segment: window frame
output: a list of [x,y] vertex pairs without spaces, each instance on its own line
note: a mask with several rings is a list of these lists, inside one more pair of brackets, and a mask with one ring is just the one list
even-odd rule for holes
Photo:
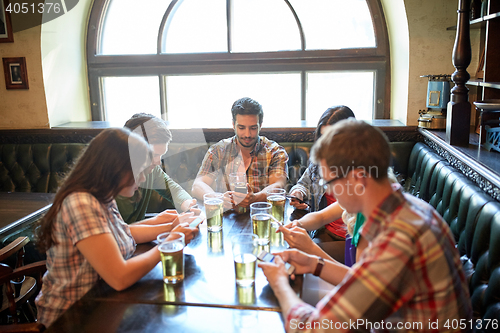
[[[257,53],[239,53],[223,52],[217,53],[161,54],[161,33],[168,22],[169,16],[175,12],[175,6],[181,4],[182,0],[173,0],[164,15],[159,31],[157,45],[157,54],[139,55],[100,55],[100,37],[109,4],[112,0],[95,0],[89,18],[87,38],[87,62],[90,104],[92,120],[105,120],[105,113],[103,101],[102,76],[158,76],[159,84],[162,116],[166,116],[167,112],[163,75],[170,75],[248,73],[291,72],[301,72],[301,118],[305,120],[306,104],[306,72],[327,71],[373,70],[375,74],[374,111],[374,119],[390,119],[390,66],[388,33],[380,0],[366,0],[374,25],[376,47],[368,48],[333,50],[304,50],[306,42],[300,22],[288,0],[284,0],[292,12],[299,28],[302,50],[296,51],[263,52]],[[228,26],[228,36],[232,33]],[[229,8],[231,0],[227,0]],[[229,10],[227,16],[231,16]]]

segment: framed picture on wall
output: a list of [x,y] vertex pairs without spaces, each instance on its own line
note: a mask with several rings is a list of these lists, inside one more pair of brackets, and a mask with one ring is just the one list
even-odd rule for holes
[[14,41],[13,36],[12,26],[11,22],[10,13],[6,11],[7,5],[8,7],[9,1],[7,0],[0,0],[0,43],[7,42],[12,42]]
[[5,74],[6,89],[29,89],[27,72],[26,61],[25,57],[12,57],[10,58],[3,58],[4,76]]

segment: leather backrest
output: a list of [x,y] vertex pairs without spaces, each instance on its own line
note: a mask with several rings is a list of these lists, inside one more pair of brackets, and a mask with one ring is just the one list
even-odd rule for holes
[[429,198],[429,201],[443,217],[449,225],[457,244],[465,274],[469,282],[471,298],[475,318],[492,319],[500,320],[500,204],[491,198],[474,183],[450,165],[428,147],[418,143],[414,148],[410,156],[409,167],[411,177],[409,191],[422,198]]
[[50,175],[50,154],[51,144],[38,144],[34,145],[26,144],[5,144],[0,146],[0,191],[7,192],[48,192],[48,186]]
[[422,143],[417,143],[412,150],[408,164],[408,176],[410,177],[405,184],[405,191],[424,200],[429,201],[431,194],[429,188],[432,176],[432,173],[438,162],[445,160],[436,154],[431,154],[431,149]]
[[404,179],[408,177],[409,159],[414,146],[416,142],[391,142],[389,143],[391,150],[391,164],[393,167],[395,173],[400,176]]
[[69,143],[65,144],[52,144],[51,152],[50,157],[50,177],[48,187],[48,192],[56,192],[61,182],[70,170],[80,155],[87,146],[86,144],[74,143]]
[[314,143],[305,142],[303,143],[283,143],[282,145],[287,152],[289,158],[287,163],[288,173],[288,179],[287,184],[285,189],[289,191],[291,187],[295,185],[298,181],[307,168],[309,163],[309,157],[310,149]]
[[439,161],[434,168],[432,173],[428,191],[430,196],[429,202],[436,210],[442,199],[442,196],[446,175],[456,171],[451,167],[447,161]]

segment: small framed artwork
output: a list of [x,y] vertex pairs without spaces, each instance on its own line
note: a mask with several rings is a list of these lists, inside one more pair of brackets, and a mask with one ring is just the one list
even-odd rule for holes
[[29,89],[28,80],[26,62],[25,57],[12,57],[10,58],[3,58],[3,63],[5,78],[6,85],[6,89]]
[[11,22],[10,13],[6,11],[6,7],[7,8],[9,4],[9,0],[0,0],[0,43],[7,42],[12,42],[14,41],[13,36],[12,26]]

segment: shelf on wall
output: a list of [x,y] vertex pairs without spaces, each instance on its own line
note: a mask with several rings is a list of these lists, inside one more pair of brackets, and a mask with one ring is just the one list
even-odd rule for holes
[[[470,21],[470,29],[480,29],[484,26],[486,21],[492,20],[497,18],[500,17],[500,11],[499,13],[495,13],[484,16]],[[457,26],[452,26],[445,29],[448,30],[456,30]]]
[[465,84],[473,86],[477,86],[491,88],[500,89],[500,82],[485,82],[477,80],[470,80]]
[[469,144],[465,147],[457,146],[452,146],[446,143],[446,132],[441,130],[432,130],[420,128],[419,131],[424,137],[429,139],[439,145],[453,156],[461,161],[496,186],[500,188],[500,153],[493,151],[487,151],[479,142],[479,135],[470,132]]

